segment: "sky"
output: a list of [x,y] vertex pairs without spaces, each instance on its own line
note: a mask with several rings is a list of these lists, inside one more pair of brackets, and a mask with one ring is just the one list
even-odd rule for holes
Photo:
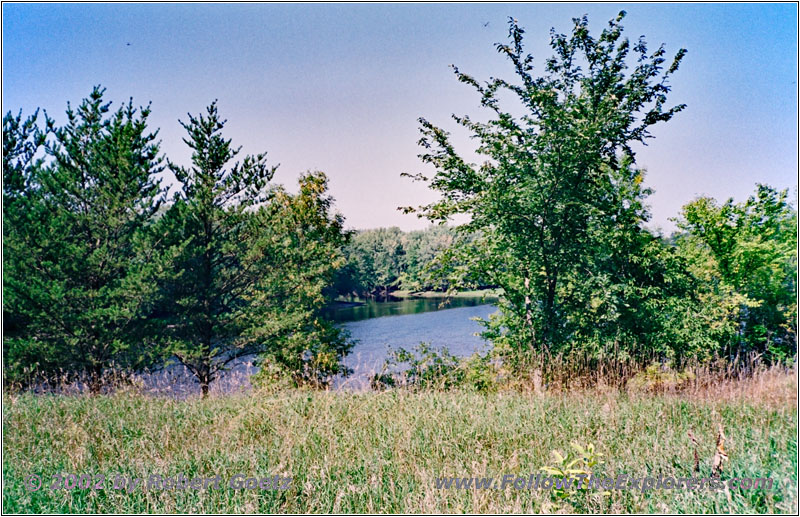
[[[394,225],[406,230],[428,227],[427,221],[399,212],[396,207],[424,204],[437,198],[425,185],[400,176],[404,173],[433,172],[419,160],[419,116],[451,131],[457,148],[469,157],[476,144],[449,116],[479,113],[477,93],[454,77],[451,64],[479,79],[515,77],[510,63],[495,51],[494,43],[506,41],[508,16],[516,18],[526,31],[526,45],[540,67],[550,54],[549,30],[568,33],[574,17],[587,14],[594,35],[621,10],[627,11],[624,34],[634,41],[644,34],[652,50],[664,42],[670,57],[682,46],[689,51],[671,82],[670,104],[688,104],[672,121],[654,127],[647,147],[637,147],[637,163],[647,170],[645,184],[656,191],[649,199],[653,227],[669,232],[682,205],[701,195],[744,201],[759,182],[790,190],[796,198],[798,169],[797,4],[578,4],[22,4],[2,4],[2,110],[28,115],[39,106],[58,122],[63,122],[68,101],[76,105],[97,85],[103,85],[113,108],[132,97],[137,105],[152,103],[151,126],[159,129],[163,152],[173,161],[185,165],[191,157],[178,121],[200,112],[216,98],[221,113],[228,121],[224,133],[247,154],[266,151],[272,164],[281,164],[274,180],[293,190],[298,176],[306,170],[322,170],[329,176],[331,193],[349,228],[363,229]],[[175,181],[167,172],[165,182]]]

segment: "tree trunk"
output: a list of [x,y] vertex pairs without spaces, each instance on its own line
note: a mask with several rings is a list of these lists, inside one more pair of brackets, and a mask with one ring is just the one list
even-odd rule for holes
[[531,346],[532,350],[535,350],[535,330],[533,327],[532,315],[531,306],[531,299],[529,294],[530,278],[526,276],[524,279],[525,295],[525,322],[526,326],[530,329],[531,335]]
[[209,364],[202,364],[197,376],[201,387],[202,398],[206,398],[209,392],[210,383],[213,379],[211,372],[211,368]]
[[103,383],[102,378],[103,370],[101,365],[94,365],[90,373],[89,384],[89,389],[91,394],[96,395],[100,393],[102,388]]
[[553,273],[553,276],[547,280],[547,290],[545,302],[545,314],[543,347],[547,352],[548,345],[552,343],[554,339],[556,320],[554,312],[555,310],[555,303],[557,279],[557,275]]

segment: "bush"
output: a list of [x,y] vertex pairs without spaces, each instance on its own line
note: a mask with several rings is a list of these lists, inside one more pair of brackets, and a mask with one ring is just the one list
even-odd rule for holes
[[696,376],[690,371],[676,371],[665,365],[657,363],[653,363],[644,370],[638,373],[628,380],[627,386],[628,390],[662,391],[675,390],[694,380]]
[[495,391],[498,385],[498,370],[488,355],[481,355],[477,353],[465,358],[454,356],[445,348],[435,349],[426,343],[421,343],[411,351],[401,348],[391,352],[385,363],[381,372],[373,376],[371,386],[375,389],[384,389],[398,387],[405,387],[415,389],[436,389],[443,390],[461,388],[482,392]]

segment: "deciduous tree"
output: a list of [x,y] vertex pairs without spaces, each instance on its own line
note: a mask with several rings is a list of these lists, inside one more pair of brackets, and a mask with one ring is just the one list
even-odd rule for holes
[[[497,51],[510,60],[518,81],[495,78],[483,83],[454,67],[458,80],[473,87],[480,96],[480,105],[488,110],[490,121],[480,122],[466,115],[453,117],[478,143],[477,153],[486,159],[482,164],[469,163],[455,148],[447,131],[421,118],[423,161],[436,167],[434,176],[415,175],[442,196],[441,200],[414,210],[433,221],[444,221],[462,213],[471,219],[461,229],[481,236],[465,249],[471,271],[503,289],[502,315],[491,322],[492,333],[497,343],[519,351],[556,351],[600,323],[579,316],[586,307],[602,307],[614,327],[637,320],[635,312],[623,317],[615,311],[623,307],[630,292],[607,292],[608,287],[631,285],[636,255],[646,249],[653,238],[640,229],[647,216],[643,201],[648,192],[640,186],[643,173],[635,164],[634,144],[645,144],[652,125],[669,120],[685,106],[668,107],[669,80],[686,53],[682,48],[668,64],[664,45],[650,53],[643,38],[632,44],[622,34],[623,11],[595,38],[590,35],[586,16],[575,20],[570,36],[551,31],[552,57],[546,60],[540,74],[534,72],[534,57],[523,50],[523,30],[515,19],[509,22],[509,44],[497,44]],[[509,96],[519,102],[513,109],[500,108]]]

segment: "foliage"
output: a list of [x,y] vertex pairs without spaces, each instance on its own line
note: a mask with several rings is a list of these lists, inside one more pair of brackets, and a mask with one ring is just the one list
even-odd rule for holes
[[720,206],[712,198],[702,197],[684,206],[676,223],[685,233],[676,237],[679,249],[690,258],[697,275],[701,278],[705,296],[728,307],[730,326],[727,350],[729,355],[744,354],[755,351],[782,362],[796,354],[797,230],[797,211],[787,202],[787,191],[780,192],[768,186],[759,184],[756,193],[743,203],[735,203],[730,199]]
[[[32,367],[41,375],[86,376],[92,390],[100,390],[104,371],[109,368],[132,368],[143,365],[148,358],[140,344],[141,316],[157,285],[152,281],[151,251],[145,243],[148,226],[164,197],[156,176],[162,169],[156,132],[147,131],[148,108],[134,109],[132,101],[112,113],[103,99],[103,90],[98,87],[75,109],[67,108],[67,125],[53,130],[53,142],[45,142],[43,133],[33,128],[30,120],[23,125],[7,116],[4,120],[4,149],[14,149],[4,161],[4,201],[11,201],[5,209],[4,238],[4,310],[25,321],[24,333],[8,340],[7,360],[11,364]],[[45,144],[50,162],[31,161],[37,147]]]
[[9,112],[3,117],[3,231],[4,251],[3,255],[4,283],[3,326],[3,354],[6,380],[13,382],[30,382],[30,375],[37,366],[37,359],[26,343],[25,333],[30,322],[20,309],[24,302],[9,285],[15,273],[15,265],[22,250],[23,229],[27,216],[37,204],[35,176],[44,163],[40,155],[52,122],[45,116],[47,125],[44,131],[37,126],[38,111],[23,120],[21,111],[16,117]]
[[[403,232],[397,227],[358,231],[344,250],[348,262],[337,272],[333,288],[336,295],[367,297],[388,297],[395,288],[410,291],[438,290],[444,292],[461,280],[466,269],[461,258],[453,256],[458,250],[457,242],[467,243],[475,239],[471,234],[461,235],[453,227],[438,225],[419,231]],[[478,279],[470,284],[474,287],[488,287],[486,283]]]
[[481,392],[494,391],[498,386],[498,371],[488,355],[474,354],[468,357],[453,356],[447,349],[434,349],[425,343],[421,343],[411,351],[401,348],[392,351],[386,361],[381,372],[373,377],[372,382],[373,387],[383,389],[402,386],[417,389],[436,389],[445,390],[457,388],[469,389]]
[[299,193],[293,196],[282,189],[276,190],[272,203],[257,212],[256,217],[263,218],[263,226],[270,226],[280,250],[281,264],[275,264],[262,280],[271,288],[259,291],[258,297],[267,297],[255,306],[265,311],[251,310],[249,316],[255,336],[266,341],[261,363],[262,367],[269,365],[277,366],[290,374],[296,384],[309,384],[320,387],[327,386],[335,375],[350,373],[341,362],[353,346],[346,331],[321,317],[322,310],[330,300],[326,294],[335,273],[345,262],[342,250],[351,234],[344,230],[344,218],[333,210],[333,198],[328,195],[328,179],[322,171],[303,174],[299,181]]
[[300,195],[289,195],[281,188],[268,186],[277,168],[266,165],[266,154],[247,157],[228,166],[241,151],[221,135],[224,124],[214,102],[205,113],[182,124],[190,137],[184,141],[193,149],[191,168],[170,165],[183,188],[159,223],[165,251],[174,267],[162,280],[161,318],[171,354],[196,376],[203,392],[227,365],[243,356],[266,353],[299,378],[318,382],[340,371],[339,361],[349,348],[339,330],[315,316],[324,301],[322,291],[339,262],[339,249],[345,239],[342,217],[329,215],[332,200],[326,196],[327,180],[322,173],[307,174],[300,179]]
[[[561,485],[552,487],[553,496],[558,499],[565,500],[569,498],[571,493],[581,494],[585,496],[589,488],[588,484],[591,476],[600,474],[596,468],[604,462],[601,458],[603,454],[595,451],[594,444],[590,443],[585,447],[574,441],[565,456],[557,450],[552,450],[553,464],[540,467],[542,471],[556,479],[562,480]],[[572,486],[564,487],[564,481],[574,480],[575,490],[571,490]],[[584,476],[582,485],[577,476]],[[602,495],[610,495],[610,491],[603,491]]]
[[399,228],[394,227],[359,232],[354,235],[346,250],[348,272],[352,275],[348,284],[351,288],[350,294],[387,297],[391,288],[398,287],[400,276],[404,267],[404,260],[403,233]]
[[[642,186],[643,171],[635,166],[633,143],[645,144],[651,125],[668,120],[685,106],[665,107],[669,78],[677,69],[686,51],[681,49],[666,68],[664,46],[649,54],[643,38],[633,45],[622,36],[622,11],[596,39],[589,35],[587,18],[575,19],[571,36],[551,32],[551,46],[556,54],[546,61],[542,75],[533,76],[533,56],[524,53],[522,42],[524,31],[513,18],[509,24],[509,44],[498,44],[496,49],[510,60],[521,84],[493,78],[484,85],[455,67],[457,79],[475,88],[492,118],[484,124],[466,116],[453,116],[479,143],[477,153],[487,159],[479,165],[466,162],[451,144],[449,133],[421,118],[423,161],[437,168],[434,177],[416,176],[441,195],[441,200],[418,209],[408,208],[434,221],[445,221],[461,213],[471,217],[462,230],[480,235],[461,249],[473,276],[479,276],[502,289],[501,315],[488,322],[487,336],[513,355],[542,350],[547,354],[567,352],[574,346],[582,353],[638,355],[642,349],[651,354],[652,340],[641,342],[645,337],[659,332],[658,301],[677,295],[670,284],[672,256],[642,226],[649,216],[643,201],[650,192]],[[503,112],[499,104],[503,93],[510,93],[522,107]],[[625,75],[631,49],[638,55],[635,68]]]

